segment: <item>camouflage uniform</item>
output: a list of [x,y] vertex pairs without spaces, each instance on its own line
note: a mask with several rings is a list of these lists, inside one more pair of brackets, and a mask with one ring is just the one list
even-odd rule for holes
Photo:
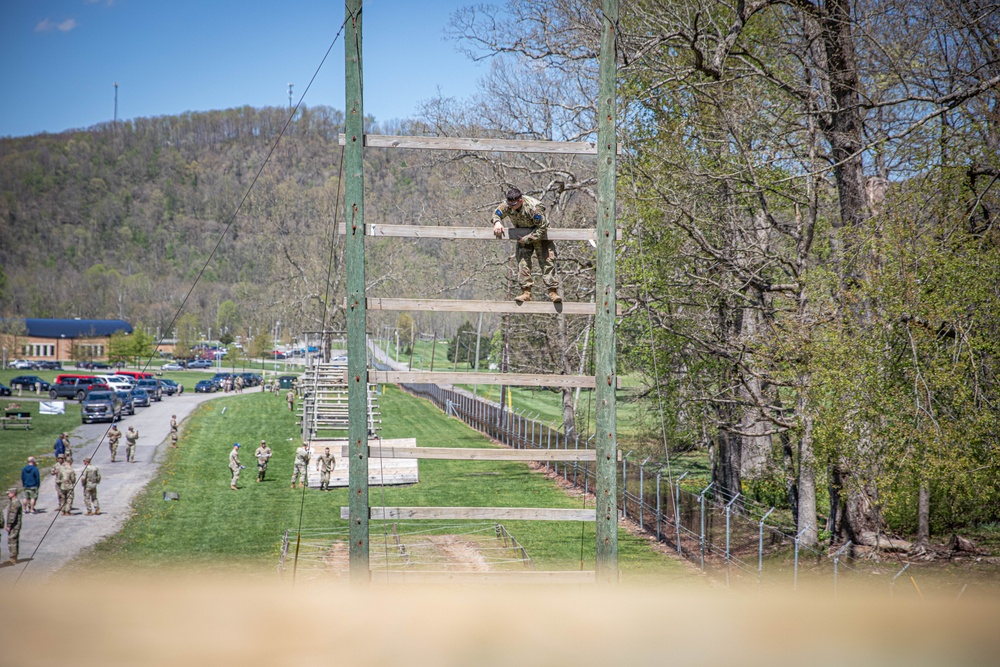
[[544,206],[537,199],[522,195],[522,203],[519,208],[513,209],[505,200],[498,204],[492,216],[492,224],[509,220],[516,228],[534,228],[534,231],[520,239],[517,245],[515,256],[518,267],[518,281],[522,291],[530,292],[533,285],[531,258],[533,253],[537,255],[545,287],[550,290],[559,288],[559,281],[555,271],[556,248],[554,243],[545,238],[548,227]]
[[16,494],[8,493],[10,500],[7,510],[5,525],[8,535],[9,560],[12,564],[16,564],[18,556],[19,546],[19,535],[22,523],[23,511],[22,505]]
[[289,389],[286,395],[286,400],[288,404],[289,411],[294,411],[295,393],[293,389]]
[[317,468],[320,473],[320,490],[329,491],[329,485],[330,475],[334,468],[335,464],[335,457],[327,449],[325,453],[317,458]]
[[63,502],[61,508],[62,515],[70,515],[74,499],[77,476],[71,465],[66,464],[61,466],[57,475],[57,481],[63,497]]
[[176,416],[172,416],[170,422],[170,429],[171,433],[176,433],[178,430],[178,424],[176,418]]
[[139,435],[138,431],[134,429],[134,427],[130,426],[126,434],[126,441],[127,445],[126,450],[126,457],[128,462],[135,462],[135,449]]
[[232,474],[231,483],[231,488],[237,488],[237,484],[242,466],[239,460],[239,446],[235,444],[229,455],[229,468]]
[[304,445],[296,449],[293,474],[291,482],[293,489],[297,479],[300,487],[307,485],[307,480],[308,466],[310,455],[307,447]]
[[108,441],[110,454],[111,458],[110,457],[111,462],[115,462],[117,454],[118,446],[121,436],[121,431],[113,424],[108,434]]
[[57,493],[57,506],[60,512],[65,503],[65,494],[60,483],[60,474],[63,467],[67,465],[63,456],[58,459],[56,464],[51,468],[50,475],[55,479],[55,489]]
[[272,451],[266,444],[262,444],[255,450],[255,454],[258,469],[257,480],[259,482],[263,481],[266,473],[269,458],[272,456]]
[[81,474],[84,492],[84,501],[88,515],[101,513],[97,493],[97,486],[101,480],[100,470],[96,466],[88,465]]

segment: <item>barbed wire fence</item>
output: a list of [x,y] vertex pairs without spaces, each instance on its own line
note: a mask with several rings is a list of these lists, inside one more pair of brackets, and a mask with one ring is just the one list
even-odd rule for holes
[[[712,484],[689,479],[685,473],[673,479],[665,474],[666,464],[648,459],[638,462],[626,451],[618,467],[619,510],[622,518],[704,571],[731,586],[830,589],[835,596],[842,585],[885,586],[891,595],[897,580],[910,565],[903,561],[886,561],[875,567],[862,567],[862,560],[848,558],[850,543],[835,550],[803,545],[789,512],[770,507],[739,494],[734,496]],[[552,423],[544,423],[529,411],[514,411],[461,389],[431,384],[402,384],[404,391],[431,401],[446,413],[502,444],[517,449],[590,449],[593,437],[579,433],[570,439]],[[596,486],[596,468],[592,462],[545,462],[545,471],[586,493]],[[921,594],[914,579],[910,579],[917,594]]]

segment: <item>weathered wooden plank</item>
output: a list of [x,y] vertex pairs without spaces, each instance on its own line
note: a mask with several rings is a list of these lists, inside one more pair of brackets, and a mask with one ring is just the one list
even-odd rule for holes
[[[516,508],[494,507],[371,507],[370,519],[401,520],[515,520],[538,521],[596,521],[595,509],[559,508]],[[341,506],[341,518],[349,518],[349,508]]]
[[[459,227],[416,225],[390,225],[370,224],[365,227],[365,235],[381,237],[425,238],[460,240],[496,240],[491,227],[485,223],[483,227]],[[558,241],[596,241],[596,229],[592,228],[577,229],[557,228],[550,227],[546,235],[547,240]],[[346,223],[339,223],[337,232],[342,235],[346,234],[347,228]],[[616,240],[621,240],[621,230],[615,230]]]
[[595,378],[591,376],[524,374],[510,373],[506,374],[492,373],[458,372],[379,371],[370,370],[368,379],[370,383],[385,384],[417,383],[451,385],[458,384],[484,385],[527,386],[570,387],[595,388]]
[[552,303],[546,300],[517,303],[513,301],[426,299],[372,298],[367,298],[369,310],[392,311],[470,312],[542,314],[595,315],[596,307],[594,303],[572,302]]
[[[567,142],[481,138],[408,136],[364,134],[363,143],[364,147],[377,148],[398,148],[432,150],[444,150],[557,154],[590,155],[597,155],[597,145],[591,142]],[[347,142],[345,135],[340,133],[338,140],[341,146]]]
[[[488,461],[596,461],[596,450],[556,449],[528,449],[482,448],[420,447],[406,447],[378,446],[369,444],[369,458],[394,459],[398,458],[411,459],[471,460]],[[345,444],[341,449],[342,455],[346,448]]]
[[594,571],[539,571],[525,570],[482,572],[409,571],[375,569],[371,571],[371,582],[376,583],[407,584],[513,585],[520,584],[576,584],[583,585],[596,583],[596,575]]

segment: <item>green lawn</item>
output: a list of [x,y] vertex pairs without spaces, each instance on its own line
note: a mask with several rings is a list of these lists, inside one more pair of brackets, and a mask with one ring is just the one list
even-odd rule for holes
[[27,456],[35,456],[39,467],[44,475],[46,466],[51,466],[54,461],[54,443],[61,432],[70,431],[81,423],[79,402],[66,401],[66,413],[62,415],[38,415],[38,401],[17,400],[16,391],[14,396],[0,399],[0,414],[10,403],[18,404],[32,413],[32,426],[30,430],[12,429],[0,431],[0,486],[4,490],[20,482],[20,471],[26,463]]
[[[287,528],[302,528],[346,531],[346,522],[339,518],[340,507],[347,504],[346,488],[325,494],[310,490],[292,490],[288,487],[298,429],[283,402],[269,395],[252,393],[216,400],[202,406],[189,420],[178,449],[170,451],[159,475],[135,502],[135,514],[118,534],[96,547],[82,565],[156,566],[164,563],[209,568],[220,564],[269,569],[277,564],[281,536]],[[420,483],[409,487],[371,487],[370,505],[413,505],[583,507],[583,501],[566,495],[540,473],[521,463],[422,460],[420,464]],[[389,386],[382,396],[383,438],[416,437],[420,446],[487,447],[487,440],[458,420],[447,418],[431,404]],[[582,546],[585,570],[593,568],[595,542],[594,527],[573,522],[507,522],[507,529],[523,544],[539,569],[578,568]],[[634,538],[622,531],[619,540],[621,568],[631,574],[678,574],[680,565],[655,553],[645,540]],[[253,449],[263,436],[275,450],[265,484],[254,483]],[[228,453],[235,440],[245,444],[241,457],[246,466],[239,491],[229,490]],[[371,543],[380,541],[383,527],[379,522],[371,522]],[[164,491],[177,491],[181,500],[172,502],[161,499]],[[461,532],[461,522],[455,522],[455,532]]]

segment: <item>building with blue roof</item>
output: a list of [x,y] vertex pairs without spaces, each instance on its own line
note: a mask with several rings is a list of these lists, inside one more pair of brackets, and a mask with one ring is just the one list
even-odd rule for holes
[[[111,334],[120,331],[130,335],[134,328],[125,320],[107,320],[72,318],[66,319],[19,318],[15,319],[0,319],[0,333],[5,351],[5,357],[19,356],[31,361],[67,361],[83,359],[106,361]],[[23,328],[17,323],[23,322]]]

